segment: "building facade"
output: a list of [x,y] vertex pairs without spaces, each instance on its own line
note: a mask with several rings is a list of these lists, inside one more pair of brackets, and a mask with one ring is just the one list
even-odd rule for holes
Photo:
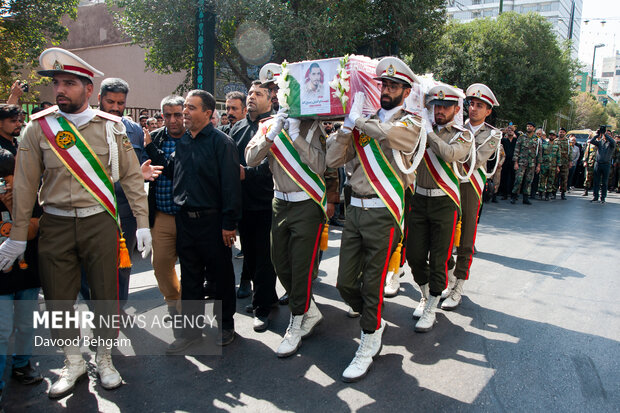
[[[572,40],[572,57],[578,57],[579,37],[581,28],[582,0],[551,0],[547,1],[533,0],[503,0],[501,5],[503,12],[513,11],[519,13],[535,12],[547,18],[552,25],[559,40]],[[500,0],[446,0],[447,6],[447,15],[459,21],[467,22],[477,18],[498,17],[500,8]]]

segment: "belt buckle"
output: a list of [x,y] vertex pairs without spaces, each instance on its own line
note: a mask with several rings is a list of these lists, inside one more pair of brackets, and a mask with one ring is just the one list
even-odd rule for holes
[[282,192],[284,200],[287,202],[291,201],[289,200],[289,196],[288,193],[284,192]]
[[364,205],[364,198],[358,198],[360,199],[363,210],[367,211],[370,209]]

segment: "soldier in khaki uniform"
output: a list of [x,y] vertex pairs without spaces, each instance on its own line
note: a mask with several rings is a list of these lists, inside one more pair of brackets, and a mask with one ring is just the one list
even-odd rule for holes
[[475,149],[470,131],[456,124],[454,118],[460,109],[458,105],[459,99],[464,99],[465,95],[458,89],[445,85],[439,85],[430,89],[425,98],[430,109],[425,124],[428,137],[428,143],[423,162],[417,169],[416,186],[409,221],[409,232],[407,252],[407,259],[411,267],[415,282],[420,286],[422,298],[413,316],[419,319],[415,327],[416,332],[426,332],[431,330],[435,322],[435,313],[443,290],[447,288],[448,270],[448,262],[452,257],[456,228],[460,213],[460,197],[459,178],[455,169],[456,163],[475,159]]
[[422,132],[422,119],[403,109],[404,100],[409,94],[416,77],[405,63],[394,57],[386,57],[379,62],[377,69],[378,79],[382,81],[381,94],[381,109],[369,118],[361,116],[364,99],[363,93],[357,93],[343,127],[337,133],[327,152],[327,166],[336,168],[345,164],[353,172],[349,181],[352,187],[351,204],[347,207],[345,224],[341,243],[337,287],[344,300],[354,312],[360,313],[361,341],[354,358],[342,374],[342,380],[346,382],[356,381],[364,377],[381,348],[381,338],[386,325],[381,316],[383,309],[383,293],[390,260],[398,271],[399,257],[393,255],[402,239],[402,216],[404,208],[404,191],[413,181],[412,159]]
[[[40,55],[41,75],[52,77],[57,105],[38,113],[26,128],[17,159],[14,184],[14,222],[10,238],[0,248],[0,267],[5,268],[12,265],[25,247],[29,221],[37,193],[44,213],[40,221],[39,260],[41,283],[49,309],[73,312],[73,304],[80,288],[81,268],[85,270],[91,291],[96,319],[118,312],[117,295],[117,279],[119,228],[109,205],[94,198],[61,162],[60,157],[70,153],[71,159],[80,160],[70,148],[80,145],[79,134],[100,160],[103,173],[108,181],[120,181],[137,221],[137,244],[144,257],[150,252],[151,238],[148,226],[148,206],[139,164],[119,117],[92,109],[87,104],[93,90],[92,77],[104,75],[75,55],[62,49],[52,48],[45,51]],[[69,345],[62,348],[67,358],[59,379],[52,385],[49,392],[49,398],[62,397],[73,390],[76,380],[86,374],[86,365],[78,346]],[[98,346],[96,355],[97,369],[103,388],[110,389],[121,386],[122,380],[112,363],[110,347]],[[81,336],[78,329],[52,329],[52,337],[62,339],[74,339]],[[94,334],[101,339],[115,339],[119,331],[112,328],[98,328]],[[97,177],[87,171],[86,176],[97,183]],[[56,132],[54,148],[50,142],[54,140],[54,128],[65,128]]]
[[[246,161],[250,167],[257,166],[267,157],[274,182],[273,215],[271,229],[271,255],[275,271],[280,281],[289,295],[290,322],[285,335],[277,351],[278,357],[286,357],[295,353],[301,344],[301,339],[311,334],[314,327],[322,320],[322,316],[312,297],[312,278],[318,267],[319,243],[326,222],[325,203],[326,190],[323,178],[325,170],[325,137],[320,120],[286,119],[287,126],[283,129],[286,117],[285,113],[279,113],[273,118],[262,122],[255,136],[248,144],[245,151]],[[318,195],[314,191],[322,191]]]
[[[460,179],[461,213],[461,229],[460,242],[457,248],[456,266],[454,272],[455,282],[453,287],[440,307],[445,310],[453,310],[460,304],[464,283],[469,277],[469,270],[473,260],[474,246],[476,236],[478,217],[487,174],[486,167],[487,161],[493,156],[497,157],[501,139],[501,132],[484,121],[491,114],[493,106],[500,106],[492,91],[485,84],[473,84],[466,90],[466,95],[469,100],[469,118],[465,123],[465,127],[473,134],[476,151],[474,170],[469,179]],[[468,171],[472,163],[468,162],[464,164]]]

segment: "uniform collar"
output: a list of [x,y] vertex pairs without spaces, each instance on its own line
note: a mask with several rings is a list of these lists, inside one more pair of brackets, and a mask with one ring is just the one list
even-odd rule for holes
[[382,108],[377,112],[377,116],[381,121],[383,123],[390,121],[394,116],[395,114],[401,110],[402,110],[403,106],[404,105],[401,105],[396,107],[389,110],[386,110]]

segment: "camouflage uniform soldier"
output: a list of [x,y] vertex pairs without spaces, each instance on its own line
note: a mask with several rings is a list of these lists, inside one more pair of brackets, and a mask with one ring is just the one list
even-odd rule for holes
[[594,166],[596,159],[597,147],[587,142],[583,158],[583,163],[586,170],[585,175],[584,192],[581,196],[588,196],[588,190],[592,187],[592,183],[594,170]]
[[543,199],[543,192],[545,192],[548,181],[550,171],[551,167],[551,155],[553,144],[550,140],[546,138],[543,131],[543,137],[540,141],[540,151],[542,151],[542,159],[540,171],[539,176],[539,181],[537,190],[539,199]]
[[[561,199],[566,200],[565,194],[568,189],[568,176],[570,167],[572,166],[571,159],[572,150],[570,146],[569,141],[564,128],[560,128],[559,132],[559,136],[556,143],[558,146],[558,152],[559,158],[558,163],[559,183],[561,194]],[[555,187],[553,193],[555,198],[556,189],[555,191]]]
[[534,135],[535,125],[529,121],[526,128],[527,134],[519,135],[513,156],[514,168],[516,172],[515,177],[515,181],[512,192],[512,205],[516,202],[523,183],[523,203],[530,205],[529,196],[534,173],[540,172],[540,165],[542,161],[542,152],[539,147],[538,137]]
[[542,157],[546,156],[548,161],[547,164],[548,169],[545,178],[546,181],[544,185],[541,177],[541,184],[539,187],[545,194],[545,200],[548,201],[551,195],[555,200],[555,194],[557,189],[556,185],[559,159],[559,151],[558,140],[555,131],[550,131],[549,136],[549,144],[548,151],[547,149]]

